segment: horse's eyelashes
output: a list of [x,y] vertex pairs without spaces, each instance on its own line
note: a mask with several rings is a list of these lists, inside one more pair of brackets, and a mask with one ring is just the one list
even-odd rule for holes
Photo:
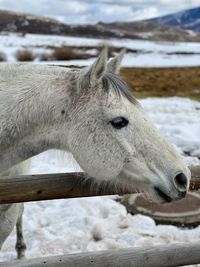
[[125,127],[127,126],[129,122],[126,118],[122,117],[117,117],[113,119],[110,121],[110,122],[112,126],[116,129],[120,129]]

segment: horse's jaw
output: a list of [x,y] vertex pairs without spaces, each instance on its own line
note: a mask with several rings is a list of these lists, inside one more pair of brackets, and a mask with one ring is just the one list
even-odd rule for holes
[[181,199],[185,197],[189,189],[189,181],[191,177],[191,174],[189,169],[188,168],[185,170],[187,177],[188,181],[187,188],[186,188],[182,190],[178,189],[170,179],[166,179],[166,177],[161,177],[158,173],[154,173],[153,171],[146,170],[141,171],[134,168],[134,171],[130,171],[132,170],[128,169],[123,169],[119,175],[116,179],[116,183],[120,183],[121,184],[131,192],[142,192],[147,193],[154,202],[161,203],[168,203]]

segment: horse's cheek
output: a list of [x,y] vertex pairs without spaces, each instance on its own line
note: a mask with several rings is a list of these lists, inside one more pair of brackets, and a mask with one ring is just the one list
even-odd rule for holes
[[83,132],[79,127],[79,132],[74,132],[71,139],[70,143],[71,151],[74,157],[77,161],[83,170],[93,177],[98,178],[105,179],[103,178],[111,179],[117,176],[122,169],[123,161],[122,156],[118,147],[111,138],[101,131],[95,131],[92,133],[88,133],[86,129],[82,128]]
[[100,135],[98,131],[98,133],[94,134],[88,138],[88,148],[87,155],[88,161],[90,158],[90,166],[92,171],[95,175],[95,177],[111,179],[117,176],[120,172],[122,168],[122,164],[123,160],[120,150],[117,144],[114,143],[110,136],[107,136],[102,130]]

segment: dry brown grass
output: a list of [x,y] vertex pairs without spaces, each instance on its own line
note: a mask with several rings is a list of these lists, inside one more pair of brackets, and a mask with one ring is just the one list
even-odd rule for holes
[[[200,101],[200,67],[179,67],[157,68],[142,68],[131,67],[127,68],[121,68],[121,75],[126,82],[133,91],[134,95],[138,98],[153,97],[165,97],[176,96],[187,97],[196,100]],[[66,67],[70,68],[81,68],[76,66],[72,65]]]
[[32,61],[34,60],[34,56],[32,51],[28,49],[22,49],[24,50],[19,50],[17,51],[15,57],[16,55],[16,60],[19,61]]
[[4,52],[0,52],[0,62],[4,62],[7,61],[7,57],[5,53]]
[[68,46],[62,46],[64,47],[55,48],[53,52],[52,57],[55,60],[65,60],[82,59],[86,59],[90,57],[90,55],[89,55],[85,52],[78,51],[72,47]]
[[133,90],[136,97],[142,97],[155,96],[163,97],[172,96],[178,96],[189,97],[200,101],[200,67],[183,67],[181,68],[126,68],[122,69],[121,73],[124,78]]
[[[56,47],[51,45],[47,46],[43,46],[39,45],[34,47],[37,48],[44,48],[50,50],[52,51],[50,52],[38,52],[36,56],[40,61],[64,60],[82,59],[86,59],[94,57],[97,57],[102,50],[105,46],[105,43],[99,43],[98,45],[94,46],[68,46]],[[115,47],[109,46],[108,55],[109,57],[113,57],[120,52],[123,48],[124,47]],[[128,49],[127,47],[127,52],[135,53],[139,53],[140,51],[141,50],[135,49]],[[92,53],[89,52],[93,49]]]

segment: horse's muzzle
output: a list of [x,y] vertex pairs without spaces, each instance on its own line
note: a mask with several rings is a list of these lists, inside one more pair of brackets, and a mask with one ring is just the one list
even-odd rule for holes
[[171,201],[179,200],[185,197],[187,193],[187,186],[184,191],[182,188],[181,191],[177,189],[173,190],[172,191],[174,192],[169,192],[172,194],[167,193],[162,189],[157,186],[155,186],[154,189],[156,193],[159,198],[160,199],[161,199],[163,203],[167,202],[168,203],[173,202]]
[[158,196],[163,200],[165,201],[163,202],[168,202],[169,203],[173,201],[173,199],[158,187],[154,187],[154,189]]

